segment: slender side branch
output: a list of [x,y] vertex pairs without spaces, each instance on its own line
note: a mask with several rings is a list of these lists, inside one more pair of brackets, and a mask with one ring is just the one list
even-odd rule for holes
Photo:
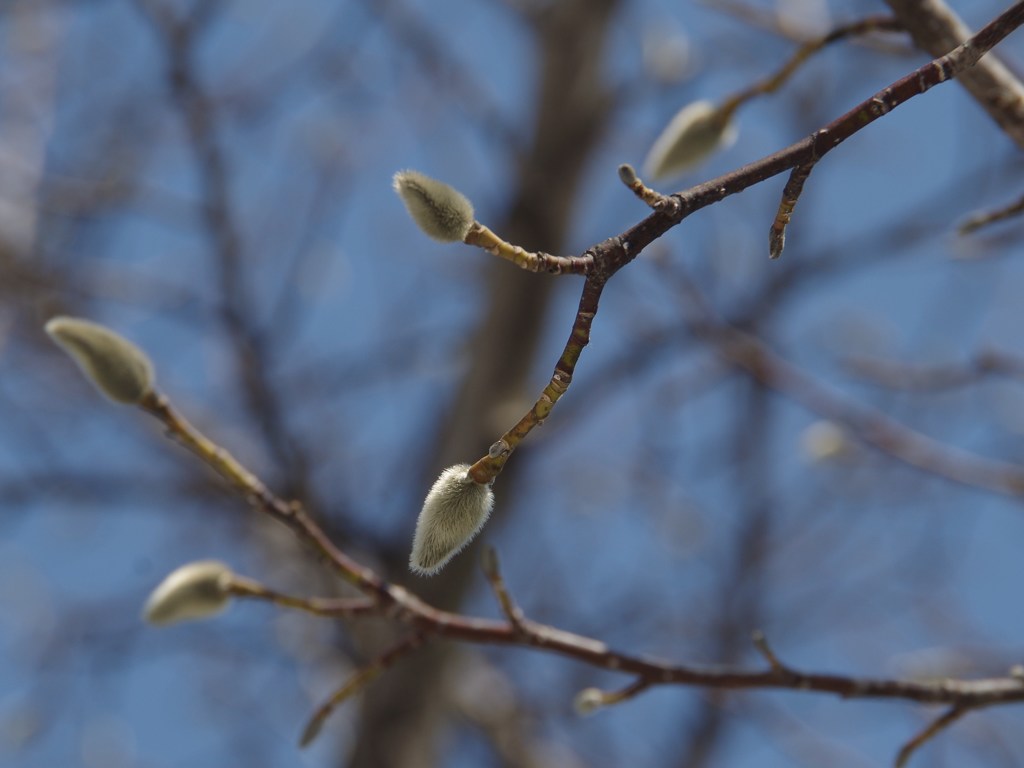
[[303,598],[282,593],[272,590],[257,582],[233,574],[227,590],[229,595],[240,598],[264,600],[283,607],[294,608],[314,615],[326,617],[352,617],[379,613],[380,607],[378,602],[369,598]]
[[775,653],[771,647],[763,631],[759,630],[755,630],[752,634],[752,641],[756,649],[766,660],[774,671],[779,672],[788,672],[788,670]]
[[676,212],[679,206],[679,200],[672,196],[662,194],[645,185],[639,177],[631,164],[621,164],[618,170],[620,180],[643,202],[655,211],[660,211],[664,210],[670,213]]
[[852,36],[860,36],[877,32],[899,32],[904,30],[902,26],[893,16],[875,15],[837,27],[823,36],[802,43],[783,66],[773,74],[758,81],[727,99],[723,103],[723,108],[731,112],[743,103],[755,97],[773,93],[783,86],[790,78],[810,57],[830,44]]
[[420,648],[426,640],[421,633],[415,633],[381,654],[351,677],[326,701],[317,709],[304,729],[300,741],[300,746],[304,747],[311,743],[319,733],[325,721],[336,708],[347,699],[360,691],[401,658],[411,654]]
[[792,214],[805,183],[813,167],[813,163],[808,163],[794,168],[784,188],[778,210],[769,232],[769,255],[772,260],[781,257],[785,242],[786,228],[791,220]]
[[716,316],[693,285],[686,284],[690,305],[699,315],[691,324],[693,331],[710,342],[721,357],[764,385],[781,393],[819,415],[846,426],[865,443],[907,465],[957,483],[1014,497],[1024,496],[1024,467],[983,457],[954,448],[895,421],[880,411],[848,400],[835,393],[783,358],[757,337],[738,330]]
[[474,221],[463,240],[466,244],[476,246],[494,255],[510,261],[525,270],[533,272],[545,272],[552,275],[571,274],[585,275],[589,273],[593,262],[592,258],[587,256],[577,257],[555,256],[540,252],[528,252],[520,246],[512,244],[502,239],[486,226]]
[[505,464],[516,448],[531,431],[545,421],[556,403],[570,386],[577,362],[583,350],[589,344],[592,321],[597,311],[600,297],[606,283],[606,278],[590,274],[584,285],[572,330],[548,384],[530,410],[492,446],[488,453],[471,466],[469,473],[475,482],[482,484],[490,483],[502,470]]
[[1024,360],[990,349],[983,349],[974,354],[972,358],[961,364],[908,365],[889,360],[863,357],[848,357],[843,360],[844,365],[855,375],[880,386],[898,390],[921,392],[940,392],[971,385],[982,381],[988,376],[1024,377]]
[[909,761],[913,753],[925,743],[966,714],[969,708],[954,705],[906,743],[898,753],[894,764],[895,768],[903,768]]
[[993,223],[1018,216],[1024,213],[1024,195],[1020,199],[1006,206],[990,211],[973,214],[959,226],[958,231],[959,235],[967,235]]
[[516,630],[520,632],[525,632],[523,625],[525,618],[523,611],[512,597],[500,572],[500,565],[496,550],[491,546],[484,550],[482,561],[484,573],[494,593],[502,612]]

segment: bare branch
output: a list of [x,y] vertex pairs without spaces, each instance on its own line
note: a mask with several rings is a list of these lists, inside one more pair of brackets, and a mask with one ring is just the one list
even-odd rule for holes
[[501,574],[499,561],[496,551],[493,547],[486,547],[483,553],[482,561],[484,573],[489,582],[503,613],[514,628],[521,632],[525,632],[523,625],[525,618],[522,610],[513,599]]
[[[957,78],[961,85],[967,90],[1018,147],[1024,148],[1024,86],[1014,73],[997,59],[990,57]],[[889,6],[919,47],[933,56],[940,56],[970,37],[970,30],[950,7],[941,0],[886,0]]]
[[318,735],[325,721],[341,703],[360,691],[400,659],[418,650],[425,641],[423,635],[416,633],[402,641],[380,655],[350,678],[326,701],[314,713],[304,729],[300,739],[300,747],[308,746]]
[[972,233],[993,223],[1015,217],[1024,213],[1024,195],[1014,202],[1003,207],[990,211],[973,214],[959,226],[958,233],[964,235]]
[[903,768],[909,761],[913,753],[927,741],[935,736],[942,730],[951,725],[968,712],[968,708],[959,706],[953,706],[907,742],[900,750],[895,760],[895,768]]

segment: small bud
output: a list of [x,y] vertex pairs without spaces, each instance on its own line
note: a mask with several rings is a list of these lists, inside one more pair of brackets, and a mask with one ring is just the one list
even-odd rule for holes
[[621,164],[618,168],[619,177],[623,184],[630,187],[638,180],[635,169],[629,164]]
[[605,696],[604,692],[597,688],[593,687],[582,689],[575,697],[573,703],[573,707],[577,714],[583,716],[590,715],[606,704]]
[[716,151],[729,145],[736,140],[737,132],[732,122],[731,115],[707,100],[701,100],[687,105],[677,113],[654,143],[644,163],[645,173],[655,180],[661,180],[678,174],[700,163]]
[[152,363],[143,351],[123,337],[103,326],[86,320],[68,317],[56,317],[47,322],[45,329],[52,339],[72,357],[86,375],[100,391],[112,400],[123,403],[138,403],[152,391],[154,375]]
[[451,186],[412,170],[395,173],[393,185],[416,224],[430,237],[441,242],[454,242],[463,240],[474,222],[474,209],[469,200]]
[[476,483],[468,474],[469,464],[459,464],[444,470],[427,495],[417,521],[410,560],[410,570],[421,575],[435,575],[456,554],[468,544],[484,525],[493,506],[493,493],[489,485]]
[[205,618],[219,613],[227,606],[230,596],[230,585],[233,574],[225,564],[218,561],[209,560],[190,563],[180,567],[167,576],[151,593],[144,608],[143,616],[146,621],[155,625],[166,625],[184,621]]
[[849,441],[843,428],[834,422],[826,420],[819,420],[809,425],[803,432],[800,439],[803,453],[807,460],[813,462],[825,462],[837,459],[844,455],[849,450]]

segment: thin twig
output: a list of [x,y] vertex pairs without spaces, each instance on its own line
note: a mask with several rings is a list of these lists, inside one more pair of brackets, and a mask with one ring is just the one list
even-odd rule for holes
[[303,598],[278,592],[249,579],[233,575],[228,587],[228,593],[235,597],[268,601],[280,606],[293,608],[322,617],[351,617],[379,613],[379,603],[371,598]]
[[657,211],[666,210],[670,212],[678,208],[679,204],[678,200],[671,196],[662,194],[645,185],[639,177],[631,164],[621,164],[618,169],[619,177],[623,184],[633,192],[638,198],[652,209]]
[[781,255],[784,248],[787,227],[790,222],[792,214],[806,181],[810,174],[814,164],[804,164],[794,168],[784,188],[779,206],[769,232],[769,255],[771,259],[778,259]]
[[500,472],[515,449],[532,430],[544,422],[557,402],[570,386],[577,362],[583,350],[589,344],[592,321],[597,312],[599,300],[607,278],[599,273],[589,274],[585,282],[573,326],[561,356],[555,366],[550,381],[529,411],[493,445],[488,453],[471,466],[469,473],[476,482],[483,484],[490,483]]
[[300,747],[308,746],[318,735],[325,721],[341,703],[360,691],[401,658],[411,654],[422,646],[425,640],[423,634],[417,633],[406,638],[380,655],[353,675],[326,701],[314,712],[303,731],[300,740]]
[[861,357],[848,357],[842,362],[855,375],[878,385],[893,389],[920,392],[939,392],[974,384],[989,376],[1024,377],[1024,360],[995,350],[981,350],[963,364],[908,365],[889,360]]
[[900,750],[894,762],[895,768],[903,768],[908,762],[914,752],[926,742],[935,736],[942,730],[951,725],[969,711],[967,707],[954,705],[942,715],[934,720],[925,728],[908,741]]
[[1018,216],[1024,213],[1024,195],[1020,199],[1006,206],[987,212],[976,213],[963,222],[958,228],[958,234],[965,235],[974,232],[993,223]]
[[479,222],[474,222],[463,239],[464,243],[479,247],[491,254],[510,261],[526,271],[543,272],[554,275],[572,274],[587,275],[592,267],[592,258],[588,256],[574,257],[555,256],[541,252],[530,252],[517,245],[512,244],[502,239],[487,227]]
[[484,549],[482,559],[483,571],[495,595],[503,614],[517,631],[525,633],[524,623],[525,617],[522,610],[512,597],[500,572],[500,565],[496,550],[492,546]]
[[755,647],[768,662],[772,669],[777,672],[788,672],[788,670],[774,652],[762,630],[755,630],[752,634],[752,641]]
[[723,108],[731,112],[741,104],[758,96],[772,94],[784,85],[792,76],[810,57],[830,44],[852,36],[861,36],[878,32],[899,32],[904,30],[902,26],[893,16],[877,15],[839,26],[823,36],[803,42],[779,70],[726,99],[723,103]]

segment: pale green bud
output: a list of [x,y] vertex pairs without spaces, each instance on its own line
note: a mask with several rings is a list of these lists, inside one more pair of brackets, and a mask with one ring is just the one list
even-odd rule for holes
[[474,209],[469,200],[449,185],[412,170],[395,173],[393,185],[416,224],[430,237],[441,242],[463,241],[474,221]]
[[184,621],[200,619],[220,613],[228,604],[230,597],[230,587],[233,573],[223,562],[208,560],[190,563],[180,567],[167,576],[150,595],[144,607],[143,616],[147,622],[156,625],[166,625]]
[[809,425],[802,433],[800,439],[802,451],[806,459],[811,462],[826,462],[835,460],[844,456],[850,449],[849,440],[843,427],[829,420],[819,420]]
[[487,520],[493,505],[493,494],[490,485],[476,483],[468,474],[471,465],[459,464],[444,470],[427,495],[417,521],[410,560],[410,570],[421,575],[433,575],[440,571],[443,566],[472,540]]
[[68,317],[56,317],[47,322],[45,329],[52,339],[72,357],[86,375],[100,391],[112,400],[123,403],[138,403],[153,390],[154,373],[152,364],[144,352],[126,339],[102,325],[81,319]]
[[603,691],[597,688],[591,687],[581,690],[575,697],[573,703],[573,707],[577,714],[584,716],[594,713],[598,709],[606,705],[606,697]]
[[651,179],[660,180],[679,174],[703,161],[716,151],[733,143],[738,135],[730,114],[706,100],[701,100],[687,105],[677,113],[654,143],[644,163],[645,172]]

